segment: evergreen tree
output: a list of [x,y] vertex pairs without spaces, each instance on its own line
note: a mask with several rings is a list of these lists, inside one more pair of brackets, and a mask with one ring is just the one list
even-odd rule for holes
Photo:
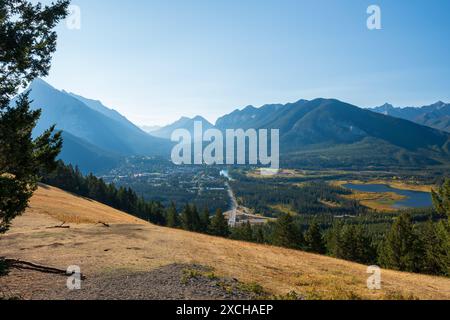
[[230,233],[229,230],[228,222],[225,218],[223,214],[221,209],[217,209],[215,214],[213,218],[211,219],[210,232],[213,235],[224,237],[228,237]]
[[265,243],[266,241],[264,234],[264,231],[262,226],[258,226],[254,227],[255,230],[254,235],[255,241],[258,243]]
[[184,230],[191,231],[193,228],[192,218],[191,207],[189,204],[186,204],[182,212],[181,217],[181,221],[182,227]]
[[317,222],[313,222],[310,226],[305,234],[305,240],[308,251],[321,254],[324,254],[326,251],[325,243],[321,232],[319,224]]
[[192,227],[191,231],[197,232],[201,232],[202,230],[202,226],[199,213],[195,204],[194,203],[191,207],[191,221]]
[[150,216],[150,222],[162,226],[166,225],[166,222],[164,214],[165,209],[164,209],[163,205],[159,202],[154,202],[150,205],[152,205],[152,210]]
[[446,178],[443,184],[439,189],[438,192],[433,191],[432,193],[433,201],[436,211],[440,214],[446,217],[450,220],[450,178]]
[[421,266],[421,272],[428,274],[450,276],[450,235],[448,231],[446,223],[443,221],[435,223],[430,219],[425,225],[421,235],[421,241],[423,253],[420,258]]
[[171,203],[168,209],[167,208],[166,216],[167,226],[171,228],[176,228],[180,226],[180,223],[177,211],[176,206],[174,202],[171,202]]
[[208,233],[211,221],[210,220],[210,213],[208,208],[206,207],[205,207],[202,212],[201,217],[200,215],[201,232],[206,233]]
[[327,232],[327,253],[332,256],[338,258],[343,258],[342,245],[342,224],[338,221],[333,224],[331,229]]
[[411,217],[410,213],[402,213],[396,220],[382,245],[379,259],[382,266],[396,270],[412,272],[418,271],[419,267],[418,258],[420,250],[419,243]]
[[300,232],[295,225],[292,216],[287,214],[282,214],[277,220],[274,225],[274,228],[272,238],[272,244],[283,247],[289,248],[293,248],[297,249],[301,247]]
[[247,221],[242,227],[242,229],[243,241],[247,241],[250,242],[254,241],[253,232],[252,227],[249,221]]
[[54,125],[33,141],[32,132],[41,114],[40,110],[31,110],[27,91],[20,95],[13,107],[11,100],[18,91],[37,77],[47,75],[50,68],[51,56],[56,48],[56,34],[53,30],[58,22],[67,15],[68,1],[59,1],[49,6],[44,7],[40,4],[34,4],[25,0],[2,0],[0,4],[0,234],[6,232],[14,218],[24,212],[33,193],[36,189],[39,176],[43,171],[55,169],[55,159],[61,150],[62,144],[61,133],[54,133]]
[[253,232],[251,224],[247,220],[247,222],[243,224],[232,229],[231,238],[235,240],[245,241],[249,242],[253,242],[254,240]]
[[186,204],[181,216],[181,222],[183,229],[190,231],[199,232],[203,229],[202,228],[199,214],[196,206],[194,205]]
[[347,225],[343,227],[342,232],[340,237],[341,241],[340,243],[341,247],[340,250],[341,254],[340,258],[361,263],[370,263],[376,261],[376,251],[372,245],[372,240],[366,233],[363,227],[359,225]]

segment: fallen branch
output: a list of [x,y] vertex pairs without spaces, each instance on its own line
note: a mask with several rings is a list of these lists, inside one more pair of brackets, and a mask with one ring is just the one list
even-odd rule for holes
[[104,222],[99,221],[98,224],[102,224],[104,226],[109,228],[110,226],[110,225]]
[[[9,268],[14,268],[20,270],[30,270],[39,272],[43,273],[60,275],[62,276],[66,276],[71,275],[65,270],[43,266],[28,262],[19,260],[6,259],[5,262],[8,264]],[[82,280],[86,279],[85,275],[80,275]]]
[[64,221],[61,225],[57,226],[53,226],[46,228],[49,229],[58,229],[56,228],[68,229],[71,227],[69,226],[65,226],[65,222]]

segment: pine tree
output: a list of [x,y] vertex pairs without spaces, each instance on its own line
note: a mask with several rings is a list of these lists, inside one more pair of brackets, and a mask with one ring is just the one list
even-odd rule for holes
[[403,271],[416,272],[419,268],[418,258],[420,250],[419,243],[411,217],[410,213],[402,213],[396,220],[382,245],[379,259],[382,266],[393,269]]
[[421,272],[429,274],[438,275],[450,276],[450,235],[448,231],[446,223],[443,221],[435,223],[430,219],[425,225],[421,235],[421,241],[423,253],[420,260],[421,264]]
[[201,232],[202,230],[202,226],[200,218],[199,213],[195,204],[194,203],[191,207],[191,212],[190,210],[191,216],[191,231],[197,232]]
[[7,231],[12,220],[24,212],[33,193],[36,189],[40,174],[44,171],[56,169],[55,159],[61,150],[62,144],[61,134],[54,132],[54,126],[50,128],[39,137],[33,140],[32,132],[41,114],[40,110],[31,110],[27,91],[20,95],[13,107],[10,100],[17,94],[21,87],[25,86],[37,77],[47,75],[50,68],[51,56],[56,48],[56,34],[53,30],[58,22],[67,15],[68,1],[59,1],[49,6],[44,7],[40,4],[33,5],[31,2],[23,0],[5,0],[0,2],[0,234]]
[[202,212],[201,216],[200,217],[201,228],[201,232],[206,233],[208,233],[211,221],[210,220],[210,213],[208,208],[206,207],[205,207]]
[[181,216],[181,220],[182,228],[185,230],[189,231],[193,230],[192,215],[191,210],[191,206],[188,204],[186,204],[182,212]]
[[263,228],[260,226],[256,226],[258,227],[254,227],[255,231],[254,233],[255,235],[255,241],[258,243],[265,243],[266,241],[264,234]]
[[338,258],[343,258],[342,245],[342,223],[338,221],[334,223],[332,227],[327,233],[327,253],[332,256]]
[[296,227],[293,220],[292,216],[287,214],[282,214],[275,223],[274,228],[272,239],[272,244],[283,247],[289,248],[293,248],[297,249],[301,247],[300,238],[300,231]]
[[171,203],[167,210],[166,215],[167,226],[171,228],[176,228],[180,226],[179,216],[178,215],[175,203],[173,202],[171,202]]
[[324,254],[326,251],[325,243],[321,232],[319,224],[317,222],[313,222],[310,226],[305,234],[305,240],[308,251],[321,254]]
[[211,219],[210,232],[213,235],[224,237],[228,237],[230,233],[228,223],[223,214],[221,209],[217,209],[215,214],[213,218]]
[[249,242],[253,242],[254,241],[253,230],[251,224],[247,220],[247,222],[243,224],[232,229],[231,235],[230,237],[235,240],[245,241]]
[[242,226],[242,230],[243,240],[246,241],[250,242],[254,241],[253,232],[252,227],[249,221],[248,221]]
[[433,189],[432,193],[433,201],[436,211],[443,216],[447,217],[450,221],[450,178],[446,178],[443,184],[436,193]]
[[346,225],[341,229],[340,240],[340,246],[339,250],[340,254],[340,258],[361,263],[370,263],[376,261],[376,251],[372,245],[372,239],[366,233],[363,227],[359,225]]
[[353,261],[357,261],[358,257],[357,247],[358,249],[357,240],[358,242],[356,228],[354,225],[345,225],[342,230],[341,237],[341,249],[342,258],[346,260]]
[[166,222],[164,214],[165,209],[164,209],[163,205],[159,202],[155,202],[153,203],[152,204],[152,213],[150,217],[150,222],[162,226],[166,225]]

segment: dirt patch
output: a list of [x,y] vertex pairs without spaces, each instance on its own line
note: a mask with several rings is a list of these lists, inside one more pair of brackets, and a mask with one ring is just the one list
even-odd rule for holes
[[[82,281],[82,288],[78,290],[68,290],[66,286],[67,276],[53,275],[33,271],[13,270],[9,276],[0,278],[0,288],[3,288],[3,298],[12,298],[38,300],[44,299],[55,300],[211,300],[240,300],[257,299],[264,294],[263,289],[253,284],[243,284],[232,278],[217,277],[210,268],[197,265],[173,264],[147,272],[135,272],[131,273],[121,272],[114,274],[109,273],[91,276]],[[27,278],[27,285],[23,282]]]

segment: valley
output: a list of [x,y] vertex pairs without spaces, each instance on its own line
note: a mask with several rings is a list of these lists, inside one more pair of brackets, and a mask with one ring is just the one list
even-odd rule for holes
[[112,170],[105,174],[100,176],[108,183],[113,183],[118,186],[125,187],[130,187],[147,201],[156,201],[161,202],[165,207],[174,202],[179,210],[187,203],[194,203],[198,208],[202,209],[206,207],[212,211],[220,208],[225,211],[229,209],[230,204],[228,192],[225,183],[227,179],[221,175],[221,167],[209,166],[199,166],[193,165],[179,166],[175,165],[165,158],[157,157],[134,157],[128,159]]

